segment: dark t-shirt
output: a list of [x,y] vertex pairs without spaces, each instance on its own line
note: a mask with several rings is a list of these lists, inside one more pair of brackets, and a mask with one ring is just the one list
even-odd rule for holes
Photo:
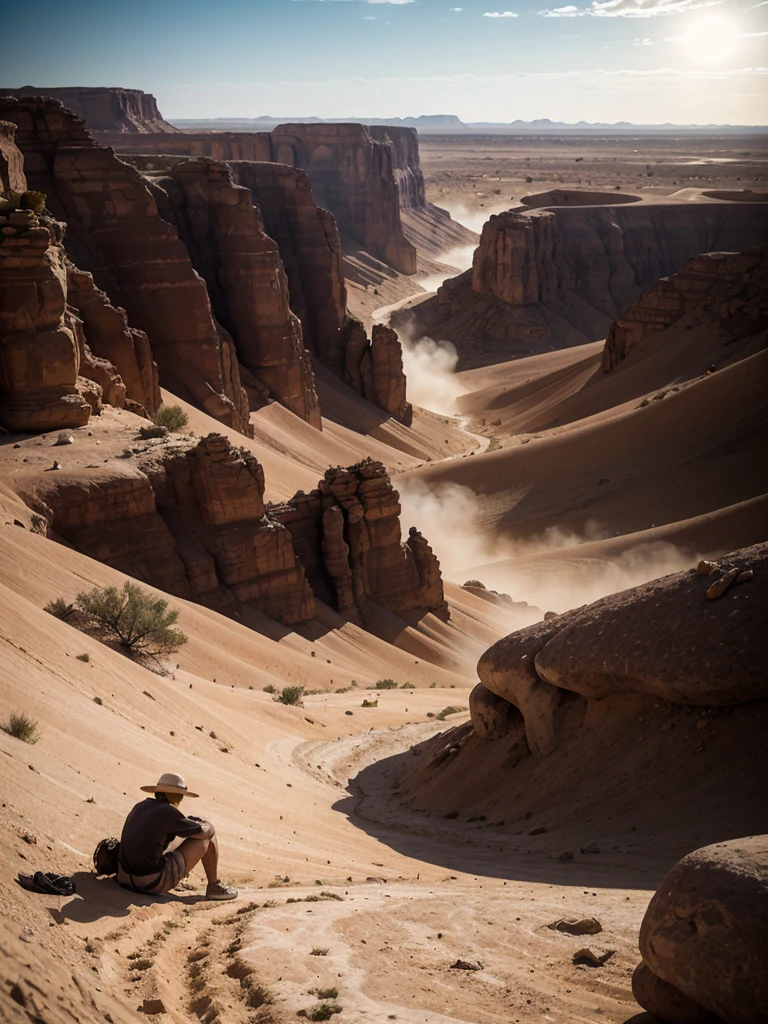
[[120,842],[119,858],[124,868],[128,873],[139,876],[160,872],[163,867],[163,855],[166,848],[175,837],[187,837],[196,835],[202,831],[202,823],[187,818],[177,807],[163,801],[148,798],[135,805],[126,818]]

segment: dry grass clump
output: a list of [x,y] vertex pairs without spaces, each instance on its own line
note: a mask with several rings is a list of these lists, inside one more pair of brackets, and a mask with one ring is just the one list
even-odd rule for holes
[[386,678],[378,680],[375,684],[375,688],[378,690],[383,690],[398,689],[398,683],[394,680],[390,678]]
[[296,706],[303,706],[301,699],[304,693],[304,687],[297,685],[283,687],[281,692],[273,697],[274,701],[287,705]]
[[319,1003],[311,1007],[298,1011],[296,1015],[311,1021],[324,1021],[328,1020],[333,1016],[342,1012],[343,1008],[339,1005],[335,1003]]
[[310,951],[310,955],[317,956],[328,956],[329,948],[317,947],[312,947],[314,948]]
[[6,722],[1,724],[0,728],[8,734],[29,744],[33,744],[37,743],[40,737],[37,722],[25,713],[21,712],[12,712]]
[[44,607],[44,611],[63,621],[66,621],[75,614],[75,605],[68,603],[64,598],[59,598],[51,602]]
[[188,421],[188,417],[181,407],[177,405],[167,406],[162,404],[158,409],[153,418],[154,423],[159,426],[165,426],[170,432],[176,432],[184,429],[187,425]]

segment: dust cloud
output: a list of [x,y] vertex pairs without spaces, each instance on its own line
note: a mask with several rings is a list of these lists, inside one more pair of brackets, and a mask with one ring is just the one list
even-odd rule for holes
[[483,224],[493,215],[509,210],[515,204],[508,199],[504,200],[498,200],[487,204],[482,208],[470,210],[462,201],[440,201],[438,205],[449,213],[452,219],[478,234],[482,233]]
[[398,484],[402,508],[401,521],[405,530],[412,525],[422,530],[440,561],[444,578],[460,584],[477,578],[489,589],[509,594],[514,601],[524,601],[544,611],[563,612],[659,577],[691,567],[702,556],[663,541],[643,542],[615,554],[600,550],[593,542],[615,540],[612,532],[595,521],[588,522],[582,535],[554,527],[520,541],[496,535],[483,526],[480,502],[471,489],[455,484],[442,484],[432,489],[420,481],[403,481]]
[[451,342],[434,340],[428,337],[414,338],[408,328],[402,326],[397,329],[402,348],[403,366],[407,381],[407,398],[415,405],[445,415],[454,415],[456,411],[456,399],[466,391],[453,374],[459,357],[456,349]]
[[441,253],[437,258],[439,262],[453,269],[449,271],[426,275],[418,279],[418,284],[427,292],[435,292],[446,280],[466,271],[471,267],[476,246],[472,244],[466,246],[456,247]]

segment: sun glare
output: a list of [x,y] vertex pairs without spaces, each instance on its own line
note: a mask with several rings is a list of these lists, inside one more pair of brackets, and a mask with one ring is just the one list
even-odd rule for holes
[[722,62],[734,52],[738,41],[738,31],[735,25],[725,17],[715,14],[710,14],[697,19],[685,35],[685,44],[691,56],[701,63],[713,64]]

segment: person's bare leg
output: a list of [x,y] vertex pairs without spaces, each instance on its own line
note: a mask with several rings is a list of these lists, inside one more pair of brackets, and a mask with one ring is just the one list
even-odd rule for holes
[[[177,848],[183,855],[186,867],[185,874],[189,874],[198,863],[202,861],[205,867],[204,861],[210,844],[216,840],[188,838]],[[208,872],[206,868],[206,876]]]
[[208,842],[208,847],[202,858],[202,865],[205,871],[208,883],[211,885],[218,881],[218,868],[219,850],[217,837],[214,835]]

